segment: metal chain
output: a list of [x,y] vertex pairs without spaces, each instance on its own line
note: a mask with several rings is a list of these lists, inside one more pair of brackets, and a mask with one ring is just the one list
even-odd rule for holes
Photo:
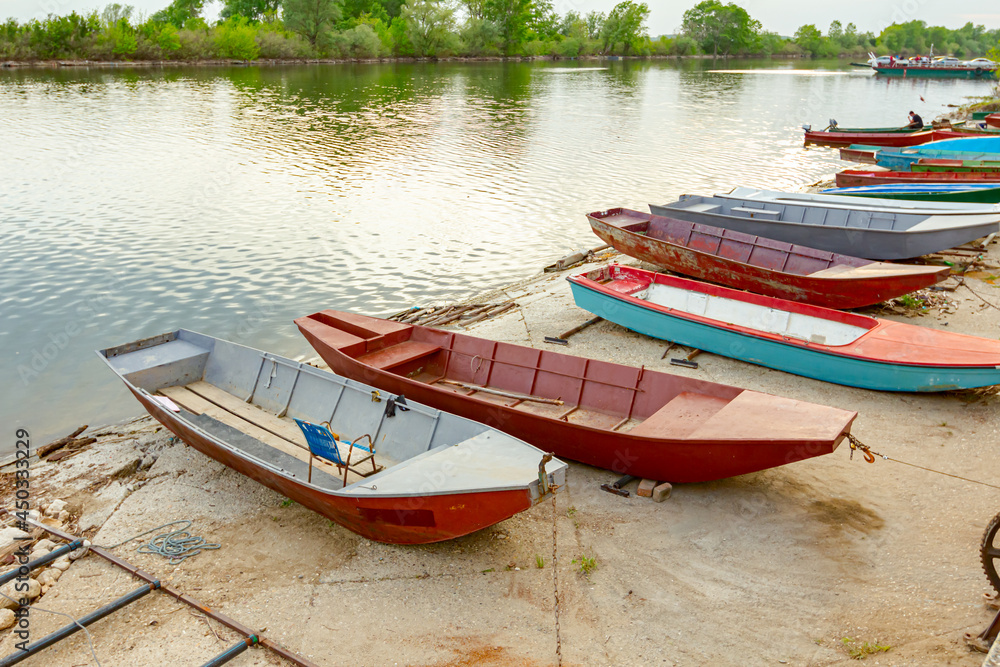
[[558,561],[557,538],[557,518],[556,493],[554,488],[552,494],[552,536],[553,580],[554,604],[557,667],[561,666],[562,662],[560,620],[560,603],[558,585]]
[[872,451],[870,447],[862,443],[852,434],[848,434],[851,452],[850,459],[853,459],[854,450],[860,450],[868,463],[874,463],[876,457],[895,462],[912,467],[957,479],[967,482],[981,485],[1000,490],[1000,486],[980,481],[967,478],[896,459],[880,453]]

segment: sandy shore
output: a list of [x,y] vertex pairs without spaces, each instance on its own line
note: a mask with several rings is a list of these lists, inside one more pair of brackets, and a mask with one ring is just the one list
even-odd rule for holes
[[[869,465],[843,447],[829,456],[716,483],[677,486],[667,502],[617,497],[598,490],[614,474],[574,463],[553,508],[550,502],[466,538],[431,546],[397,547],[367,541],[201,455],[147,418],[101,430],[96,443],[59,462],[32,465],[34,501],[67,500],[67,528],[107,545],[168,521],[191,518],[194,532],[223,545],[174,567],[127,544],[114,552],[321,665],[551,665],[557,663],[553,567],[553,527],[558,551],[559,628],[564,665],[850,665],[864,643],[891,648],[865,657],[869,665],[979,665],[985,657],[966,648],[961,634],[980,631],[992,617],[981,596],[990,589],[979,563],[979,541],[985,525],[1000,508],[999,491],[883,460]],[[572,337],[567,353],[647,367],[860,411],[854,432],[863,442],[892,457],[962,476],[1000,484],[1000,398],[976,393],[925,395],[880,393],[827,384],[708,354],[698,356],[698,370],[670,366],[661,343],[603,321]],[[153,594],[92,627],[93,645],[102,665],[199,664],[238,640],[236,635],[162,594]],[[540,347],[543,341],[592,317],[574,306],[563,273],[541,275],[490,296],[515,299],[520,307],[470,328],[478,336]],[[90,555],[75,562],[36,605],[78,616],[138,586],[137,580]],[[907,321],[992,338],[1000,333],[1000,313],[962,286],[955,291],[933,293],[944,305]],[[53,667],[94,664],[82,633],[23,664]],[[1000,305],[1000,290],[988,270],[966,280],[975,292]],[[36,639],[67,620],[35,610],[30,625]],[[257,648],[231,664],[285,664]],[[993,244],[985,261],[1000,266],[1000,247]],[[595,560],[590,574],[580,571],[581,557]],[[14,643],[7,632],[0,654],[12,653]]]

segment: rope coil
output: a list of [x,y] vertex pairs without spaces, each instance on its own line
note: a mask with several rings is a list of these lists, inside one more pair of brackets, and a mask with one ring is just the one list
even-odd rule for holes
[[148,542],[139,546],[136,552],[156,554],[168,559],[170,564],[177,564],[188,558],[198,555],[202,550],[213,550],[221,548],[221,543],[209,543],[202,537],[192,535],[188,530],[194,523],[190,520],[184,519],[163,524],[113,545],[94,545],[106,549],[113,549],[122,545],[166,527],[181,524],[185,525],[174,530],[156,535]]

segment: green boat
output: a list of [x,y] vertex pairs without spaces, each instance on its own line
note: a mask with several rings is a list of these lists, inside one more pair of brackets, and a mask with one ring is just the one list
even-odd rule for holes
[[[864,186],[851,188],[835,188],[823,191],[824,194],[835,194],[856,197],[913,201],[952,203],[967,203],[1000,204],[1000,186],[991,187],[945,190],[933,190],[909,189],[905,187],[894,190],[882,187]],[[956,186],[947,186],[954,189]]]
[[950,160],[929,158],[926,163],[923,159],[910,165],[910,171],[917,172],[996,172],[1000,171],[1000,161],[996,160]]
[[893,67],[885,66],[875,66],[874,68],[878,75],[903,78],[909,77],[930,78],[954,78],[992,80],[997,80],[997,70],[988,68],[956,67],[946,67],[927,65],[898,65]]
[[920,131],[928,131],[938,129],[962,129],[966,121],[958,121],[949,124],[936,126],[932,124],[924,125],[922,129],[916,130],[908,126],[898,127],[868,128],[842,128],[838,126],[829,127],[826,131],[831,132],[856,133],[900,133],[905,134]]

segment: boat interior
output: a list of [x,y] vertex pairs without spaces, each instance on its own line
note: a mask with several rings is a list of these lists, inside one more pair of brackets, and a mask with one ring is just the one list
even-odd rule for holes
[[[99,352],[112,368],[137,389],[187,422],[247,459],[263,463],[301,482],[330,491],[346,490],[379,480],[379,489],[400,488],[398,471],[406,466],[424,468],[431,459],[438,468],[453,456],[453,467],[469,454],[457,445],[476,446],[480,464],[500,469],[523,462],[528,480],[535,478],[541,453],[482,424],[423,406],[399,401],[397,397],[301,363],[189,331],[183,330]],[[309,447],[294,418],[318,424],[328,421],[340,444],[341,458],[350,463],[369,453],[356,447],[350,461],[347,457],[352,443],[374,451],[376,456],[346,470],[324,459],[312,458],[311,473]],[[495,434],[494,443],[484,447],[483,436]]]
[[[335,311],[322,311],[296,321],[301,328],[342,353],[371,367],[433,386],[442,391],[475,398],[484,403],[585,427],[659,439],[763,440],[796,437],[817,420],[816,406],[696,379],[469,336],[464,334]],[[839,412],[820,418],[836,437],[844,426]],[[482,418],[502,421],[508,418],[500,409],[493,413],[485,406]],[[777,410],[784,410],[783,419],[758,419],[759,415]],[[754,429],[733,428],[733,424],[754,424]],[[789,411],[791,403],[801,407]]]
[[[610,267],[592,272],[588,277],[619,293],[672,310],[721,322],[727,325],[765,332],[788,338],[830,346],[840,346],[852,343],[877,325],[877,319],[851,313],[840,313],[837,320],[776,308],[768,304],[769,297],[762,297],[759,302],[728,297],[706,291],[692,290],[689,279],[680,281],[664,275],[645,271],[631,270],[627,267]],[[734,290],[725,290],[734,294],[741,294]]]
[[904,231],[928,219],[928,214],[901,213],[882,210],[856,210],[815,205],[804,205],[788,204],[722,197],[700,196],[683,196],[679,201],[663,206],[651,206],[652,213],[669,217],[671,212],[686,211],[701,214],[748,218],[777,222],[801,223],[809,225],[892,231]]

